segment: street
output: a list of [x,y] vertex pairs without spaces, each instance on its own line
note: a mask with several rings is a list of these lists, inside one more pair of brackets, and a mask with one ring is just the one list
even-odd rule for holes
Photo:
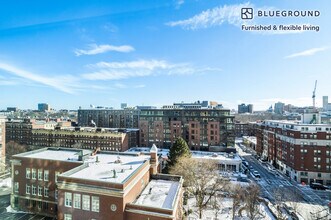
[[249,148],[245,148],[246,153],[242,150],[239,144],[235,144],[238,150],[241,155],[249,164],[255,170],[259,172],[261,177],[260,180],[255,180],[261,187],[263,197],[268,198],[272,202],[276,202],[277,199],[275,193],[281,191],[285,192],[287,191],[291,191],[295,193],[297,202],[303,202],[311,204],[318,205],[327,206],[331,198],[331,191],[327,191],[317,190],[312,189],[308,186],[304,186],[290,179],[278,171],[272,171],[267,168],[266,164],[259,161],[253,156],[251,156],[255,154],[253,150]]

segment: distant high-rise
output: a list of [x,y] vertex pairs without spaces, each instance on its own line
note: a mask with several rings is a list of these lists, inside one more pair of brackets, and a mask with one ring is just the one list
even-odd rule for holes
[[323,96],[323,111],[331,111],[331,103],[328,103],[328,96]]
[[283,114],[284,112],[284,110],[285,104],[281,102],[277,102],[276,104],[275,102],[274,108],[274,112],[277,114]]
[[47,103],[38,103],[38,111],[41,111],[45,112],[46,111],[50,111],[50,105]]
[[121,103],[121,109],[123,109],[127,108],[127,103]]
[[18,108],[16,107],[7,107],[7,111],[12,112],[17,112],[18,110]]
[[244,113],[253,113],[253,104],[249,104],[247,105],[243,103],[243,104],[238,105],[238,112],[239,114]]

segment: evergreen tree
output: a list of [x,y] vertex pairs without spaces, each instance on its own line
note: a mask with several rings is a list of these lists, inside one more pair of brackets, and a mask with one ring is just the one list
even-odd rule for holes
[[168,157],[168,161],[166,166],[164,170],[165,173],[168,173],[170,168],[174,166],[178,161],[179,158],[184,157],[191,157],[191,153],[189,148],[186,142],[182,137],[177,137],[179,138],[176,138],[175,142],[171,147],[169,151]]

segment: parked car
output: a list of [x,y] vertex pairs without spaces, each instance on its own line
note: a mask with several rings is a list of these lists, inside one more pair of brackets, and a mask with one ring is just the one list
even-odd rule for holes
[[324,184],[318,183],[311,183],[310,186],[312,189],[320,190],[324,190],[329,189],[328,187],[323,185]]
[[258,171],[253,171],[253,173],[254,177],[259,178],[261,178],[260,173],[259,175]]

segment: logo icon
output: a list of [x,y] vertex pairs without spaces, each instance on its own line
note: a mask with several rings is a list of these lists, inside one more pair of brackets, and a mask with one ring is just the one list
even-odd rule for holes
[[241,19],[253,19],[253,8],[241,8]]

